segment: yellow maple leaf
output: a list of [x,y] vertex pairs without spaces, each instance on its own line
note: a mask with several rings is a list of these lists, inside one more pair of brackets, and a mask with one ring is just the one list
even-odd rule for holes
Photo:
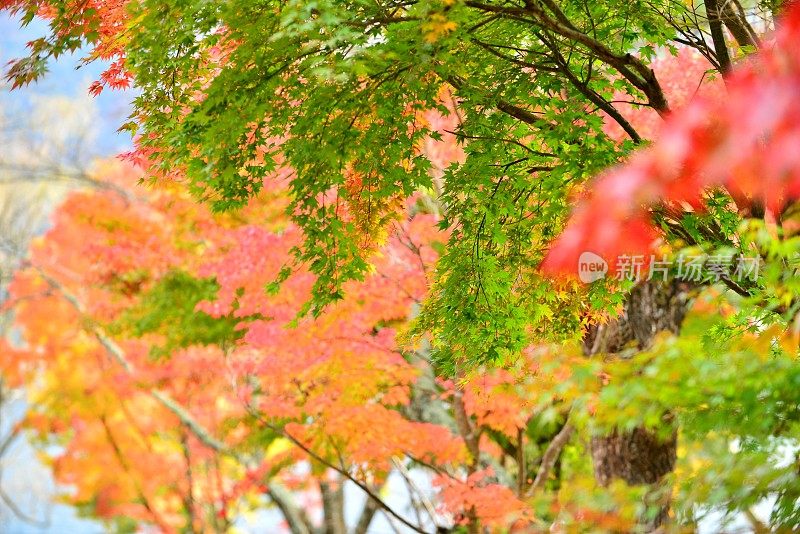
[[429,43],[434,43],[442,37],[455,30],[458,24],[448,19],[443,13],[435,13],[430,16],[428,21],[421,26],[425,34],[425,40]]

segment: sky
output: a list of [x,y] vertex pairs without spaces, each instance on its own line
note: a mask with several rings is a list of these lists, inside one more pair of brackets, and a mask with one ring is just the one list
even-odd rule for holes
[[[80,51],[73,55],[61,58],[50,65],[50,70],[44,79],[21,90],[0,92],[0,103],[4,108],[8,106],[25,106],[38,97],[56,96],[80,100],[91,99],[97,113],[94,129],[97,133],[95,147],[97,156],[110,156],[128,149],[132,146],[130,136],[126,133],[117,133],[117,129],[125,120],[130,111],[130,93],[106,90],[95,98],[89,97],[87,91],[89,84],[98,78],[105,66],[101,63],[82,64]],[[46,28],[42,22],[34,20],[29,27],[20,29],[18,21],[3,13],[0,17],[0,64],[5,66],[7,62],[24,54],[26,43],[44,32]]]
[[[64,135],[77,124],[82,124],[88,129],[87,158],[109,157],[131,148],[131,138],[126,134],[119,134],[115,131],[129,113],[130,94],[106,91],[96,98],[88,97],[87,88],[103,69],[101,64],[82,65],[78,54],[63,58],[51,66],[51,71],[37,84],[15,91],[0,88],[0,108],[4,113],[13,110],[12,115],[29,120],[34,116],[48,135],[57,135],[61,129]],[[20,520],[4,505],[0,504],[0,532],[8,534],[92,534],[106,531],[100,523],[79,518],[75,509],[66,505],[49,502],[48,498],[56,489],[49,470],[38,460],[35,450],[23,439],[19,439],[0,461],[1,484],[4,492],[24,511],[39,518],[49,518],[49,526],[37,526]],[[17,21],[3,14],[0,18],[0,63],[4,66],[12,59],[24,54],[26,42],[46,29],[41,22],[35,22],[28,28],[20,29]],[[0,436],[6,436],[10,427],[26,410],[23,396],[3,410],[0,426]],[[22,155],[12,153],[20,147],[13,143],[4,142],[0,147],[0,154],[3,160],[14,160]]]

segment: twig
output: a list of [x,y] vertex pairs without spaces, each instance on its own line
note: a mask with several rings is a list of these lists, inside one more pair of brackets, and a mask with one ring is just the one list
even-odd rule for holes
[[392,458],[392,462],[398,470],[408,486],[411,489],[419,496],[420,501],[428,514],[434,526],[438,528],[437,514],[432,503],[411,478],[410,473],[404,464],[396,458]]
[[308,447],[295,437],[284,429],[279,428],[252,411],[253,410],[249,410],[264,426],[286,438],[311,457],[323,465],[341,474],[357,486],[379,505],[383,511],[414,531],[421,534],[427,534],[426,532],[400,515],[380,498],[369,486],[356,478],[345,469],[338,467]]

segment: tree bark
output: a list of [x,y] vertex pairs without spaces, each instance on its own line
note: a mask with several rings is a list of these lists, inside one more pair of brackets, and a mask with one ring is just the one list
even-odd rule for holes
[[358,520],[353,530],[353,534],[367,534],[370,526],[375,516],[380,509],[379,504],[374,500],[368,496]]
[[[605,324],[592,327],[584,337],[584,352],[588,355],[616,355],[623,358],[625,350],[644,350],[650,346],[657,333],[665,331],[678,335],[688,307],[688,293],[686,285],[678,281],[669,282],[647,281],[639,284],[631,291],[621,316]],[[607,435],[591,438],[591,451],[595,477],[599,484],[606,486],[614,479],[620,479],[631,485],[655,485],[674,468],[676,455],[676,432],[665,438],[643,428],[637,428],[629,432],[615,431]],[[663,503],[655,518],[645,521],[644,527],[654,531],[667,520],[669,503]],[[670,414],[664,413],[665,420],[671,419]]]
[[740,46],[751,46],[755,48],[759,47],[760,41],[756,32],[747,20],[746,15],[742,6],[738,0],[727,0],[723,2],[721,10],[721,17],[725,25]]
[[320,489],[323,503],[324,521],[324,530],[325,534],[346,534],[347,532],[344,517],[344,503],[343,484],[341,478],[331,483],[324,481],[320,483]]
[[709,23],[709,26],[715,53],[720,66],[720,70],[722,74],[727,74],[730,70],[732,65],[723,30],[722,20],[722,16],[716,0],[705,0],[705,5]]

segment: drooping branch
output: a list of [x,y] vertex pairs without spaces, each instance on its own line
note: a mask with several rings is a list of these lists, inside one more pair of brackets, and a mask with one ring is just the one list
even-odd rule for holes
[[[7,494],[0,483],[0,499],[11,511],[18,519],[37,527],[44,528],[48,528],[50,524],[49,517],[46,516],[42,519],[38,519],[29,515],[19,507],[11,496]],[[4,439],[0,445],[0,459],[4,456],[21,432],[21,427],[15,425]],[[0,385],[0,404],[5,402],[1,395],[4,393]],[[1,480],[2,470],[0,470],[0,478]]]
[[46,529],[50,526],[50,521],[48,517],[42,520],[36,518],[28,515],[22,510],[0,485],[0,499],[12,512],[16,517],[25,522],[30,524],[35,527]]
[[642,138],[630,122],[610,103],[603,98],[595,91],[589,87],[588,82],[584,83],[573,73],[567,62],[555,44],[544,36],[539,37],[551,51],[554,55],[558,69],[570,82],[573,86],[591,102],[611,117],[628,135],[635,144],[641,144]]

